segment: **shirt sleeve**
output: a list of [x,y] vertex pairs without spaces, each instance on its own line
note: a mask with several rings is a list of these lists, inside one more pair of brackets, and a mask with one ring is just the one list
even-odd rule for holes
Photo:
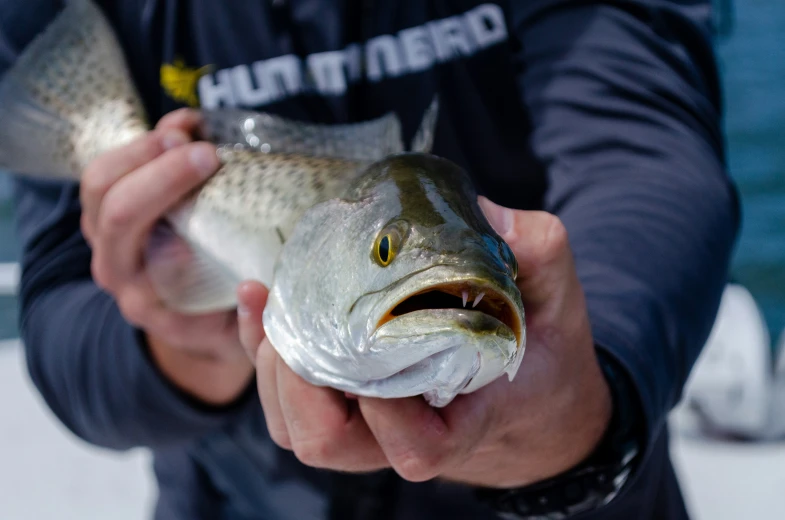
[[[190,440],[221,427],[250,399],[251,390],[234,404],[226,407],[211,407],[191,398],[168,381],[152,361],[142,334],[124,319],[112,298],[97,287],[90,275],[91,252],[80,231],[80,208],[77,184],[22,178],[14,178],[16,224],[22,252],[22,274],[19,292],[21,336],[25,347],[28,370],[33,382],[54,414],[74,433],[88,442],[116,449],[125,449],[137,446],[159,447]],[[28,6],[29,0],[17,1],[0,0],[0,78],[22,48],[56,15],[60,2],[35,0],[37,10]]]
[[721,123],[721,96],[711,37],[710,1],[676,0],[603,1],[538,0],[513,2],[510,25],[520,44],[517,59],[523,68],[518,78],[521,95],[533,122],[532,150],[549,172],[545,208],[559,216],[565,224],[585,295],[596,345],[625,370],[636,388],[645,419],[646,440],[649,448],[661,430],[710,331],[718,307],[740,218],[736,191],[726,171]]

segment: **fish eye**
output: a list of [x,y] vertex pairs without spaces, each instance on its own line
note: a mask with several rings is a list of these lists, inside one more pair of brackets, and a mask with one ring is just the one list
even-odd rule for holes
[[374,259],[381,267],[387,267],[391,263],[398,251],[401,242],[399,233],[394,229],[386,229],[379,235],[374,248]]
[[384,235],[378,244],[378,248],[377,255],[380,262],[383,266],[389,265],[391,258],[391,246],[390,248],[391,239],[389,233],[388,235]]
[[376,263],[383,267],[390,265],[399,251],[403,241],[407,226],[400,221],[393,224],[386,226],[379,234],[375,242],[373,250],[373,258]]

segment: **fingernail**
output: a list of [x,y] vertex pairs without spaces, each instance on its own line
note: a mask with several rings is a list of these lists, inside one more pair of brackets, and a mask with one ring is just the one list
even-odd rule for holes
[[200,145],[194,147],[190,154],[190,160],[200,174],[205,177],[208,177],[216,171],[219,165],[219,161],[214,149],[208,145]]
[[478,203],[489,222],[496,232],[502,236],[506,235],[512,228],[514,215],[512,210],[496,204],[481,195],[478,199]]
[[168,132],[163,136],[162,140],[162,144],[165,150],[169,150],[182,145],[186,144],[189,140],[187,136],[183,132],[174,130]]

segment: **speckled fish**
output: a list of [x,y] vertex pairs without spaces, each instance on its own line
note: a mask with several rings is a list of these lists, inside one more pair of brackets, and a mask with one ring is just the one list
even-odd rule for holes
[[[451,162],[429,154],[439,105],[434,103],[427,111],[410,152],[404,152],[399,121],[393,113],[369,122],[344,125],[312,125],[263,114],[232,110],[204,111],[203,137],[219,144],[220,171],[169,213],[151,237],[147,260],[153,285],[164,302],[182,312],[197,313],[235,307],[237,283],[246,279],[257,279],[272,288],[264,314],[264,330],[285,362],[308,381],[361,395],[391,398],[422,394],[434,406],[446,406],[457,394],[474,391],[506,373],[512,380],[522,360],[525,342],[524,312],[516,284],[516,262],[510,250],[484,219],[468,174]],[[76,179],[94,157],[144,134],[149,127],[117,41],[99,10],[86,0],[72,0],[0,81],[0,167],[22,174]],[[172,234],[179,235],[190,247],[185,259]]]

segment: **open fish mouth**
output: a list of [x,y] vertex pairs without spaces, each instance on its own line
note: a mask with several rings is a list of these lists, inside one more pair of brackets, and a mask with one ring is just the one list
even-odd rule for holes
[[453,309],[462,313],[473,312],[482,313],[493,318],[510,329],[515,336],[518,347],[522,345],[522,325],[518,317],[515,306],[511,300],[497,289],[472,280],[465,280],[437,284],[425,288],[395,303],[392,307],[377,323],[377,328],[402,316],[437,310]]

